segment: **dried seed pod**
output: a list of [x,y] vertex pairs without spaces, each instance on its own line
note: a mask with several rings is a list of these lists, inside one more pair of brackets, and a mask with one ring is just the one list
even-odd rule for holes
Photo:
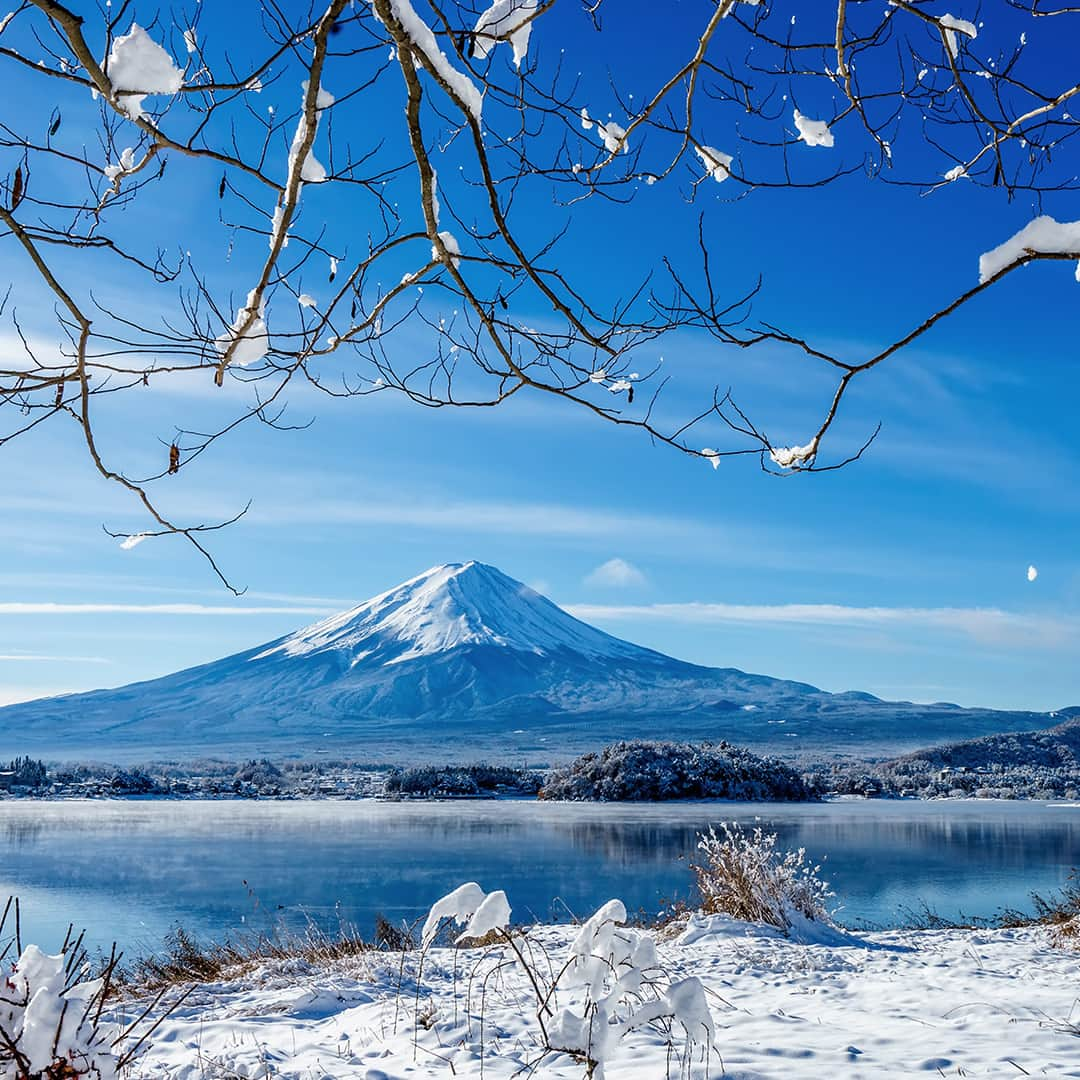
[[11,210],[14,211],[21,202],[25,191],[25,185],[23,169],[21,164],[16,168],[12,185],[12,189]]

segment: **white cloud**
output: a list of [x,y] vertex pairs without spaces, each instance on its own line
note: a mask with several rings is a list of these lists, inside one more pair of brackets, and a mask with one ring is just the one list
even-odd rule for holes
[[89,656],[76,656],[18,653],[0,654],[0,662],[41,662],[74,663],[108,664],[113,662],[105,657]]
[[108,603],[4,602],[0,602],[0,616],[45,615],[112,614],[206,616],[252,616],[288,614],[302,616],[324,616],[335,612],[335,608],[320,606],[243,606],[211,605],[195,603],[160,603],[156,604]]
[[634,565],[619,557],[615,557],[598,566],[585,577],[584,584],[591,586],[614,587],[627,587],[644,585],[646,580],[644,574]]
[[691,624],[752,624],[809,627],[868,627],[946,631],[993,643],[1037,643],[1041,645],[1073,645],[1080,636],[1080,618],[1074,616],[1032,615],[991,608],[964,608],[862,607],[828,604],[744,605],[690,602],[641,605],[568,605],[567,610],[584,621],[607,622],[646,620]]

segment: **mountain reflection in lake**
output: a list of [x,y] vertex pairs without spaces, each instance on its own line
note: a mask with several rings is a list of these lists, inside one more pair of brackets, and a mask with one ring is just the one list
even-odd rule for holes
[[18,894],[23,904],[24,938],[49,946],[59,941],[69,922],[86,927],[95,946],[118,940],[128,951],[156,947],[172,925],[181,924],[201,936],[220,938],[244,929],[265,930],[280,921],[297,928],[310,919],[329,929],[342,920],[369,932],[377,912],[398,923],[419,918],[434,899],[467,879],[507,891],[517,920],[561,918],[588,913],[609,897],[620,896],[631,910],[655,911],[665,899],[687,895],[697,834],[711,823],[731,819],[779,833],[781,848],[805,847],[834,887],[841,922],[897,925],[905,908],[926,903],[944,915],[990,915],[1006,905],[1029,909],[1029,892],[1056,889],[1080,861],[1080,806],[984,802],[844,802],[814,805],[701,803],[655,806],[551,805],[532,802],[394,803],[106,802],[40,803],[0,802],[0,895]]

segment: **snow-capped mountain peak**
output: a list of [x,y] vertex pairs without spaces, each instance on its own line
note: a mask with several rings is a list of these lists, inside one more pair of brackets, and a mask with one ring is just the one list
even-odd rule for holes
[[581,622],[521,583],[480,562],[437,566],[365,603],[269,643],[142,683],[12,705],[0,709],[0,760],[32,752],[44,757],[144,760],[162,752],[201,756],[211,752],[236,756],[338,754],[370,761],[557,759],[625,737],[727,740],[790,750],[867,748],[896,751],[993,733],[1046,727],[1045,715],[884,702],[864,694],[828,694],[812,686],[726,668],[703,668],[621,640]]
[[491,566],[475,561],[439,565],[363,603],[293,633],[252,658],[258,660],[277,654],[296,658],[331,651],[349,651],[352,663],[394,664],[467,646],[487,645],[542,655],[568,650],[591,657],[623,660],[649,655],[649,651],[611,636],[576,619],[532,589]]

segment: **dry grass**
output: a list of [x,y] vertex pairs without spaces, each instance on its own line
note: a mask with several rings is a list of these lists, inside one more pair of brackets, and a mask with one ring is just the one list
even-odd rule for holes
[[374,936],[363,938],[355,928],[344,925],[332,934],[311,923],[301,932],[280,927],[271,935],[255,934],[221,942],[203,942],[182,927],[177,927],[166,938],[162,951],[137,958],[124,966],[117,979],[117,992],[128,994],[157,990],[163,987],[212,982],[239,976],[268,962],[297,960],[314,965],[327,964],[378,951],[395,952],[412,948],[413,942],[409,932],[394,926],[381,916],[377,916]]
[[792,916],[797,915],[812,921],[826,922],[830,919],[827,903],[832,894],[819,876],[819,867],[808,864],[803,850],[781,852],[776,849],[777,836],[756,828],[749,834],[736,824],[721,823],[719,833],[712,828],[699,838],[700,861],[691,864],[702,911],[707,914],[722,914],[735,919],[772,925],[787,933],[792,924]]
[[1055,945],[1069,948],[1080,949],[1080,874],[1074,869],[1065,885],[1057,892],[1046,896],[1037,893],[1031,894],[1035,909],[1035,917],[1031,921],[1048,927],[1051,932],[1050,936]]

